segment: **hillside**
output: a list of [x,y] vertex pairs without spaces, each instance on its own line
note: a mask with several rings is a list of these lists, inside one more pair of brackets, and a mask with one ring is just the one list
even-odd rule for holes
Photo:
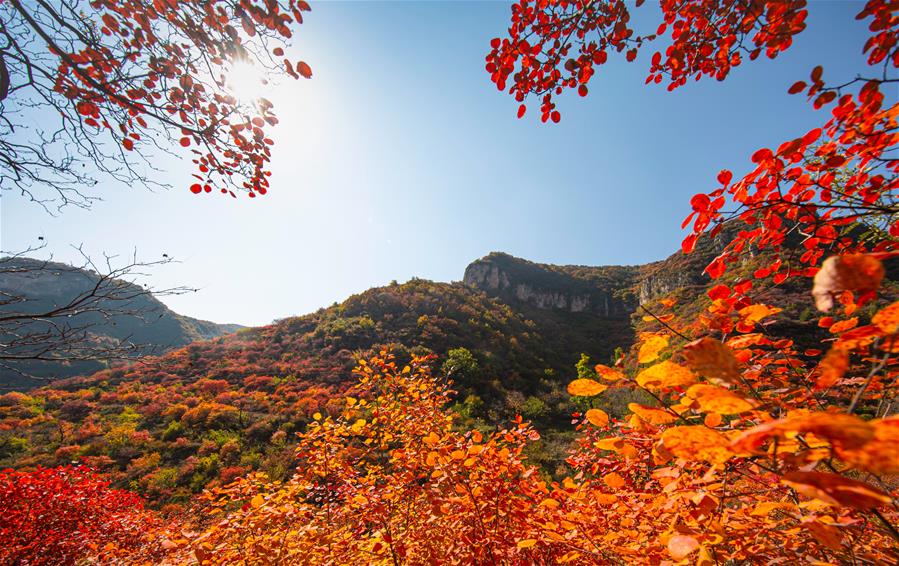
[[[123,343],[132,347],[136,355],[160,354],[198,340],[213,338],[240,329],[240,325],[222,324],[196,319],[175,313],[154,297],[132,283],[117,278],[100,282],[100,298],[89,305],[71,309],[72,315],[64,317],[74,341],[100,345],[105,341],[118,344]],[[1,307],[3,316],[50,312],[87,295],[98,286],[100,279],[97,273],[65,264],[25,258],[3,258],[0,273],[0,295],[4,300]],[[106,363],[81,360],[54,362],[28,360],[9,363],[10,368],[0,367],[0,390],[26,389],[43,384],[42,378],[52,379],[92,373],[104,368]],[[28,327],[31,332],[41,332],[59,322],[39,321]],[[34,349],[25,346],[17,353],[28,354]],[[20,372],[39,378],[28,380]]]
[[[362,355],[389,344],[402,361],[414,353],[434,353],[459,390],[455,409],[474,425],[487,428],[521,414],[540,429],[545,439],[534,459],[552,470],[570,436],[570,413],[578,408],[564,390],[583,352],[595,362],[610,362],[616,348],[630,348],[638,331],[659,328],[652,319],[644,320],[640,304],[654,309],[660,296],[676,296],[678,312],[698,312],[710,304],[705,292],[710,282],[701,270],[717,251],[713,242],[687,257],[678,252],[665,260],[642,266],[614,267],[549,266],[495,253],[469,264],[461,283],[437,283],[418,279],[369,290],[311,314],[191,344],[131,366],[104,370],[91,376],[71,378],[37,390],[0,396],[0,466],[50,465],[82,459],[112,475],[118,483],[139,491],[158,503],[186,501],[193,493],[258,468],[277,478],[286,476],[293,466],[292,433],[303,429],[314,413],[334,411],[330,403],[349,387],[352,367]],[[791,304],[777,322],[812,339],[823,332],[812,321],[804,322],[801,314],[811,303],[805,287],[800,284],[759,289],[762,294],[778,293],[780,304]],[[608,413],[618,417],[632,398],[606,398]]]

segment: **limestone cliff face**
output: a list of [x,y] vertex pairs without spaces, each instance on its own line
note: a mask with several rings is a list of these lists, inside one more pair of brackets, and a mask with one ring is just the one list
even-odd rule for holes
[[640,266],[563,266],[534,263],[502,253],[494,252],[470,264],[465,271],[463,283],[506,301],[524,303],[540,309],[564,311],[576,313],[590,313],[604,317],[625,317],[636,311],[639,306],[683,288],[700,288],[708,285],[710,279],[702,270],[721,250],[722,243],[716,239],[702,242],[695,252],[688,255],[678,252],[664,260]]
[[647,304],[659,297],[667,295],[676,290],[699,283],[695,274],[689,272],[685,270],[678,271],[659,270],[648,274],[639,282],[639,305]]
[[469,265],[465,271],[463,281],[466,285],[480,289],[490,295],[522,302],[541,309],[554,309],[577,313],[587,312],[607,317],[626,316],[636,308],[636,298],[630,290],[633,286],[637,268],[619,267],[599,268],[575,266],[557,266],[533,263],[500,253],[493,253]]

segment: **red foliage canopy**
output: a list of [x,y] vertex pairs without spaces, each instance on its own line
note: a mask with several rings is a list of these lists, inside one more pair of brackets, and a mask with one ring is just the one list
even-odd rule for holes
[[40,468],[31,472],[8,470],[0,472],[0,538],[0,562],[7,564],[68,564],[91,553],[96,554],[99,548],[108,543],[118,547],[137,545],[143,532],[154,526],[153,521],[143,510],[143,501],[131,492],[109,488],[109,483],[84,466],[66,466],[55,468]]

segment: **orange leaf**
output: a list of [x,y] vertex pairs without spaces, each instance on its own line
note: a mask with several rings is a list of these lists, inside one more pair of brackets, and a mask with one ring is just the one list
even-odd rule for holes
[[696,376],[690,369],[670,361],[664,361],[641,371],[637,376],[636,381],[642,387],[650,389],[656,389],[666,387],[688,386],[696,382]]
[[738,414],[752,409],[753,405],[735,394],[729,390],[716,386],[704,384],[699,384],[691,386],[686,394],[689,398],[696,399],[699,404],[700,408],[703,412],[717,413],[727,415]]
[[650,333],[641,333],[640,337],[642,342],[641,346],[638,353],[638,363],[649,363],[657,359],[659,352],[667,347],[669,342],[669,338],[666,334]]
[[872,324],[875,325],[886,334],[895,334],[899,329],[899,300],[881,310],[871,319]]
[[611,473],[607,474],[602,478],[605,484],[614,489],[622,488],[626,483],[623,477],[615,472]]
[[871,509],[891,503],[891,496],[864,482],[843,477],[837,474],[822,472],[805,472],[798,471],[785,474],[781,481],[792,487],[797,491],[809,497],[820,499],[829,503],[859,509]]
[[517,542],[517,548],[522,549],[533,547],[537,541],[536,539],[524,539]]
[[604,365],[597,364],[594,369],[598,376],[608,381],[617,381],[625,378],[626,376],[621,372],[617,370]]
[[675,456],[682,459],[704,461],[711,463],[721,463],[727,460],[731,455],[726,438],[719,433],[702,425],[696,426],[680,426],[667,429],[661,436],[662,445]]
[[757,333],[750,333],[732,338],[727,341],[727,346],[732,349],[743,349],[751,346],[769,343],[767,338],[763,334]]
[[668,550],[674,560],[680,561],[685,559],[699,548],[699,543],[694,537],[683,535],[675,535],[670,538],[668,542]]
[[739,364],[732,351],[720,341],[709,337],[703,337],[684,346],[684,353],[688,366],[697,373],[713,379],[720,379],[730,383],[736,383],[740,378]]
[[828,311],[834,306],[834,296],[844,291],[872,291],[878,288],[884,276],[884,267],[878,259],[864,254],[848,254],[846,255],[829,257],[822,265],[815,277],[812,293],[819,311]]
[[571,396],[593,396],[598,395],[607,389],[607,386],[599,383],[591,379],[577,379],[568,384],[567,390]]
[[668,412],[660,409],[648,407],[634,403],[630,403],[628,407],[631,412],[648,422],[655,425],[660,425],[667,424],[676,420],[675,416]]
[[715,427],[720,426],[723,421],[722,416],[718,413],[711,412],[707,414],[704,419],[704,423],[706,426],[714,428]]
[[596,427],[603,428],[609,425],[609,418],[608,414],[603,411],[599,409],[589,409],[586,413],[586,420]]
[[858,448],[874,438],[874,428],[867,422],[855,416],[846,414],[817,412],[769,422],[752,428],[744,432],[731,443],[731,449],[740,452],[754,452],[770,437],[783,437],[789,432],[810,433],[833,444],[836,448],[849,449]]
[[874,325],[865,325],[843,333],[838,339],[833,347],[850,350],[857,350],[862,349],[871,344],[874,340],[882,335],[881,329]]
[[769,316],[776,314],[782,311],[782,309],[761,304],[754,304],[743,308],[738,311],[743,321],[749,324],[754,324]]
[[869,421],[874,430],[874,438],[856,449],[837,449],[837,453],[840,458],[855,467],[870,472],[880,474],[899,474],[899,416],[895,415],[887,418]]
[[829,329],[832,334],[838,334],[856,327],[858,323],[858,318],[854,316],[853,318],[835,323],[831,325]]
[[815,384],[815,388],[819,390],[826,389],[832,386],[842,377],[849,367],[849,355],[848,351],[842,348],[831,348],[819,364],[817,369],[818,377]]

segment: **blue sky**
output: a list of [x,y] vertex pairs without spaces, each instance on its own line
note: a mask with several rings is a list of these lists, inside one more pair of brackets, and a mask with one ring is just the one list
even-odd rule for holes
[[[198,293],[165,299],[176,311],[201,318],[252,325],[311,311],[371,287],[416,276],[441,281],[459,280],[468,262],[497,249],[538,262],[566,264],[635,264],[661,259],[678,249],[691,195],[714,188],[719,169],[748,170],[750,154],[760,147],[777,145],[823,123],[827,116],[785,90],[824,61],[826,80],[852,77],[864,67],[865,25],[854,20],[862,2],[812,1],[808,28],[785,55],[740,66],[724,83],[706,79],[669,93],[661,86],[643,86],[651,50],[647,49],[634,64],[615,57],[594,76],[588,98],[561,97],[562,123],[541,125],[533,108],[523,120],[516,119],[517,102],[495,89],[483,67],[490,38],[504,34],[510,14],[507,2],[317,2],[296,35],[291,56],[311,63],[314,79],[284,82],[270,94],[282,123],[274,131],[273,188],[264,198],[235,200],[217,194],[191,195],[188,163],[162,156],[156,164],[176,188],[156,193],[106,182],[96,191],[105,199],[88,211],[67,208],[56,218],[9,192],[2,195],[2,250],[22,249],[43,236],[56,260],[73,260],[72,243],[94,254],[136,252],[149,260],[165,253],[181,261],[156,270],[151,281],[157,287],[185,285],[201,288]],[[644,5],[637,18],[655,29],[653,9]]]

